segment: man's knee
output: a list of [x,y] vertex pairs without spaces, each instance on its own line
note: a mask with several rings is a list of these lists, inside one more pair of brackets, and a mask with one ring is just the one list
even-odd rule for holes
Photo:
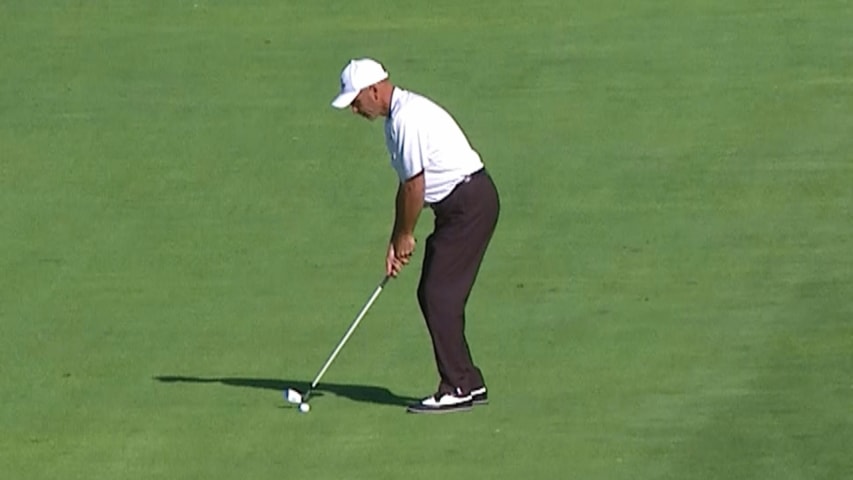
[[466,290],[455,286],[453,281],[445,279],[444,281],[431,280],[421,281],[417,290],[417,298],[423,312],[431,311],[435,313],[439,312],[452,313],[457,313],[462,311],[466,302]]
[[426,284],[422,278],[419,284],[417,290],[417,296],[418,302],[423,312],[427,312],[428,294],[428,288]]

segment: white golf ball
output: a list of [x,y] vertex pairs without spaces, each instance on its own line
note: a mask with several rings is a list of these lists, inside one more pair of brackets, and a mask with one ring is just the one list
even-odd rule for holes
[[310,405],[307,403],[301,403],[299,406],[299,408],[300,412],[304,413],[308,413],[310,410]]

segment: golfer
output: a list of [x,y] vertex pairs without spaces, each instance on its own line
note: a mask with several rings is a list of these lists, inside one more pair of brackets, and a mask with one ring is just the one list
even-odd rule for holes
[[341,72],[341,91],[331,104],[338,109],[350,108],[352,112],[370,120],[385,116],[385,137],[391,164],[400,179],[395,201],[395,218],[385,260],[386,274],[396,277],[410,259],[416,247],[414,232],[419,215],[424,207],[432,209],[435,215],[434,230],[427,238],[417,297],[431,337],[440,380],[436,393],[408,407],[407,411],[413,413],[439,413],[469,410],[476,404],[485,404],[488,400],[486,387],[481,371],[474,365],[465,336],[465,307],[499,216],[498,193],[479,156],[450,114],[428,98],[393,85],[386,70],[375,60],[365,58],[350,61]]

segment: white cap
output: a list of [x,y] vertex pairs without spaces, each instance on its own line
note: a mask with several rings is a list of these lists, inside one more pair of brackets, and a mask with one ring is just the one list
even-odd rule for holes
[[347,108],[354,100],[361,90],[388,78],[389,74],[379,62],[369,58],[351,60],[344,68],[341,74],[341,91],[331,103],[333,107],[340,109]]

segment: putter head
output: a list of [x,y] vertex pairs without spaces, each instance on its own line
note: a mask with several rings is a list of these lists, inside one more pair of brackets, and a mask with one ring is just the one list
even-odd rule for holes
[[294,404],[299,404],[303,402],[303,395],[296,390],[291,388],[287,388],[284,393],[284,396],[287,402]]

